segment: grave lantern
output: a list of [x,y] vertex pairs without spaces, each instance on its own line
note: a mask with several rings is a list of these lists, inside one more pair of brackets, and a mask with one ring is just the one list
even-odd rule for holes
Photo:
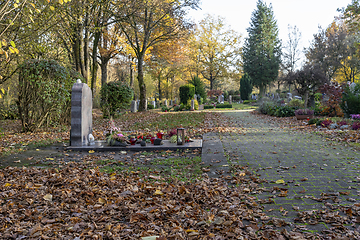
[[177,128],[177,145],[184,145],[185,141],[185,129],[183,128]]

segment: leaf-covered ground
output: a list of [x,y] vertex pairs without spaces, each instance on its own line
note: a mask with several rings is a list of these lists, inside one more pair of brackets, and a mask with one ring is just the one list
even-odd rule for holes
[[[163,239],[360,239],[359,229],[344,227],[349,225],[360,226],[360,203],[355,203],[349,207],[339,209],[340,213],[332,212],[330,204],[327,209],[305,212],[299,212],[299,220],[308,223],[319,221],[332,221],[335,227],[321,234],[304,230],[298,225],[289,225],[280,218],[268,217],[269,212],[264,210],[264,204],[272,199],[258,199],[249,193],[265,191],[260,187],[264,181],[255,176],[252,170],[240,165],[231,167],[231,175],[217,178],[206,178],[207,166],[201,161],[199,152],[168,152],[149,153],[86,153],[60,152],[55,156],[39,158],[33,165],[46,165],[46,167],[8,167],[0,170],[0,231],[2,239],[139,239],[143,237],[159,236]],[[178,119],[182,118],[192,137],[198,137],[207,132],[234,132],[241,133],[242,129],[234,126],[235,119],[225,117],[219,113],[186,113],[182,115],[147,112],[128,115],[116,120],[116,124],[123,130],[131,131],[148,129],[153,131],[170,129],[179,125]],[[44,129],[34,134],[16,133],[17,124],[11,121],[13,125],[2,131],[0,151],[10,153],[27,149],[32,143],[36,146],[53,138],[65,141],[69,138],[67,129]],[[94,123],[95,135],[97,139],[103,139],[103,131],[107,130],[108,123],[95,112]],[[300,123],[290,119],[280,122],[284,127],[295,126]],[[271,190],[281,194],[282,188]],[[269,117],[270,121],[280,121]]]

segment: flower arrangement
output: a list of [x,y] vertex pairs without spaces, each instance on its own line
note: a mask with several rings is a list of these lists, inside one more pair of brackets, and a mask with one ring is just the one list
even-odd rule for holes
[[326,119],[322,121],[321,124],[322,127],[328,127],[334,122],[330,121],[332,120]]
[[350,115],[352,119],[359,119],[360,121],[360,114],[352,114]]
[[354,130],[359,130],[360,128],[360,122],[359,121],[355,121],[352,125],[351,129]]
[[312,115],[314,114],[314,110],[308,109],[298,109],[294,112],[296,116],[297,115]]

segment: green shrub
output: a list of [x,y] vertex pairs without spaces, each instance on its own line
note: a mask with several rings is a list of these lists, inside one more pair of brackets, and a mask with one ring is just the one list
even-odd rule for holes
[[351,87],[347,86],[344,90],[343,94],[342,95],[342,101],[340,105],[346,117],[350,117],[351,114],[359,114],[360,112],[360,84],[355,84]]
[[17,103],[18,107],[19,115],[22,125],[23,131],[33,131],[45,124],[53,126],[59,124],[69,123],[71,118],[71,89],[77,78],[80,78],[79,74],[73,71],[69,70],[62,66],[54,60],[39,60],[33,59],[24,62],[23,64],[19,65],[19,74],[18,97]]
[[[195,93],[198,97],[198,98],[200,97],[204,99],[205,97],[206,99],[206,93],[205,89],[204,84],[198,76],[194,76],[188,83],[194,85],[195,89]],[[202,104],[201,102],[200,104]]]
[[257,100],[244,100],[243,104],[247,104],[257,102]]
[[171,107],[166,107],[164,104],[161,108],[162,112],[167,112],[171,110]]
[[251,79],[249,75],[246,72],[242,77],[240,81],[240,95],[242,100],[249,100],[249,97],[252,91],[253,87],[251,83]]
[[204,109],[213,109],[215,107],[212,105],[204,105]]
[[239,102],[241,100],[240,95],[232,95],[232,101]]
[[4,120],[8,119],[11,120],[18,119],[19,117],[18,113],[18,109],[16,105],[12,105],[8,106],[8,107],[3,104],[0,104],[0,120]]
[[103,113],[104,118],[112,116],[114,117],[118,110],[128,108],[133,98],[134,94],[132,88],[131,88],[127,85],[121,82],[117,81],[115,82],[111,82],[107,83],[103,86],[102,87],[100,92],[101,98],[101,106]]
[[217,103],[216,108],[232,108],[232,104],[225,103],[223,104],[218,104]]
[[[189,100],[188,99],[187,104],[185,107],[186,110],[190,110],[191,108],[191,100]],[[199,109],[199,105],[197,100],[194,100],[194,109],[197,110]]]
[[296,99],[292,99],[288,104],[289,107],[294,107],[303,108],[304,106],[304,101],[302,100]]
[[194,98],[195,90],[195,86],[191,84],[188,84],[181,86],[179,89],[180,102],[185,105],[187,104],[188,100],[190,100]]
[[281,117],[288,117],[295,116],[295,112],[294,114],[295,109],[293,107],[285,106],[279,106],[281,107],[277,107],[275,112],[274,115],[274,116]]
[[147,107],[147,109],[152,110],[150,109],[154,109],[154,105],[152,104],[148,104]]

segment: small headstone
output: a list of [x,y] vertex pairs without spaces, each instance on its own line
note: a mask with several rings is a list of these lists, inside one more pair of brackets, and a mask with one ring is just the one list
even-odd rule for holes
[[88,85],[82,82],[78,79],[76,83],[72,86],[71,105],[71,120],[70,143],[71,146],[83,146],[91,144],[89,140],[92,132],[92,92]]
[[232,97],[233,96],[229,95],[229,104],[232,104]]
[[133,100],[131,103],[130,110],[131,108],[131,112],[134,112],[132,113],[137,112],[137,105],[136,101]]
[[154,145],[162,145],[163,144],[162,139],[161,139],[158,138],[154,140]]
[[193,98],[191,101],[191,109],[189,110],[194,111],[195,109],[195,103]]
[[142,140],[144,141],[141,141],[140,145],[142,146],[146,146],[146,141]]

